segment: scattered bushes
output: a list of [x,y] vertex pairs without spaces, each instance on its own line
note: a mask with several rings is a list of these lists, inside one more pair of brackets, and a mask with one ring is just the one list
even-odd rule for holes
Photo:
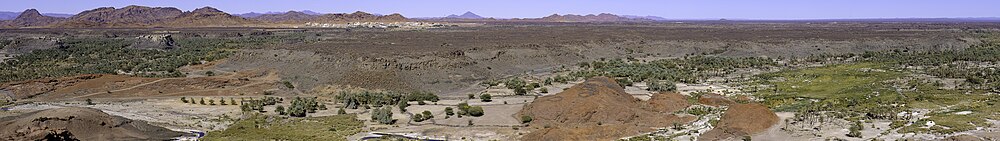
[[[440,99],[435,94],[427,92],[415,92],[407,94],[400,93],[394,92],[379,92],[364,91],[360,92],[353,93],[349,92],[342,92],[336,96],[339,101],[344,104],[345,108],[354,109],[365,106],[372,106],[379,107],[383,105],[395,105],[402,104],[408,101],[429,101],[436,102]],[[401,109],[407,106],[400,106]]]
[[482,94],[480,97],[481,101],[484,102],[491,102],[492,100],[492,96],[489,94]]
[[371,120],[383,124],[392,124],[396,121],[392,118],[393,113],[392,113],[390,108],[388,107],[380,107],[382,108],[378,108],[372,109],[371,113]]

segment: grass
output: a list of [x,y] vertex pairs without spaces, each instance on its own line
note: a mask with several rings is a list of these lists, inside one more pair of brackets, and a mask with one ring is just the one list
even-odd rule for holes
[[[758,83],[774,87],[770,89],[756,92],[756,96],[764,99],[764,103],[777,111],[799,112],[801,114],[820,111],[835,111],[835,116],[846,120],[853,121],[860,119],[881,119],[894,121],[893,127],[900,129],[899,132],[912,133],[916,132],[931,133],[950,133],[973,130],[977,127],[989,126],[985,119],[1000,119],[1000,110],[995,106],[1000,100],[1000,96],[987,95],[985,90],[956,90],[942,89],[921,78],[913,78],[910,71],[896,71],[889,69],[891,65],[887,65],[875,63],[852,63],[784,71],[760,75],[765,81]],[[911,109],[928,109],[932,111],[927,118],[914,123],[909,126],[905,126],[906,121],[902,121],[894,114]],[[930,128],[923,128],[928,121],[933,121],[936,125]],[[963,115],[953,114],[960,111],[972,111],[972,114]]]
[[[822,67],[790,71],[780,72],[774,75],[778,77],[783,77],[785,81],[776,83],[779,93],[787,94],[791,94],[807,98],[825,99],[826,98],[849,97],[866,94],[871,91],[871,86],[883,81],[900,77],[903,73],[892,71],[884,71],[880,65],[869,63],[862,63],[858,64],[850,64],[826,66]],[[866,72],[864,69],[871,70]]]
[[856,64],[844,64],[794,70],[790,70],[760,75],[767,82],[762,82],[763,85],[774,86],[769,90],[759,91],[754,95],[765,99],[765,104],[778,111],[797,111],[812,108],[814,101],[833,100],[828,102],[834,104],[842,104],[845,100],[848,102],[859,102],[853,98],[865,97],[874,94],[879,94],[881,99],[890,99],[895,97],[892,94],[897,92],[881,83],[887,80],[896,79],[903,76],[903,72],[886,70],[882,65],[870,63],[860,63]]
[[362,121],[355,119],[356,115],[352,114],[328,116],[322,117],[295,118],[261,115],[255,114],[246,119],[238,121],[225,130],[209,132],[203,140],[209,141],[216,140],[234,141],[247,140],[314,140],[335,141],[346,140],[346,137],[360,132],[364,126]]

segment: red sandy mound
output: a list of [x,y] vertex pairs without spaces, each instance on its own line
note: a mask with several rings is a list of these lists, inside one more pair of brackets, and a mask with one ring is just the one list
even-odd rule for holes
[[141,121],[135,121],[116,116],[112,116],[95,109],[85,108],[61,108],[40,111],[12,117],[7,117],[0,119],[0,136],[0,140],[166,140],[183,135],[184,133],[169,130],[165,128],[150,125]]
[[709,94],[705,94],[700,96],[698,100],[700,102],[699,103],[712,106],[727,106],[732,105],[737,103],[731,100],[730,100],[724,96],[718,94],[710,93]]
[[699,140],[720,140],[738,138],[767,130],[768,128],[777,123],[779,119],[775,113],[770,110],[765,106],[758,104],[734,104],[728,108],[722,116],[717,127],[704,134],[702,134]]
[[677,93],[661,93],[659,94],[653,95],[649,101],[652,106],[654,110],[664,113],[670,113],[682,110],[690,106],[685,96]]
[[648,103],[635,98],[628,94],[612,79],[605,77],[595,77],[555,95],[542,97],[523,108],[520,115],[530,115],[533,119],[529,126],[540,129],[523,136],[521,140],[611,140],[652,131],[659,127],[668,127],[676,123],[685,123],[692,120],[691,118],[682,118],[669,113],[659,112]]

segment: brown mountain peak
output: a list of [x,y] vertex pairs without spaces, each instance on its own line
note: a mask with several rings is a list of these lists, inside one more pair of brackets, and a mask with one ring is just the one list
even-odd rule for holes
[[190,12],[197,13],[225,13],[222,11],[212,7],[207,6],[205,7],[199,8],[192,11]]
[[27,9],[18,16],[19,17],[36,16],[43,16],[35,9]]

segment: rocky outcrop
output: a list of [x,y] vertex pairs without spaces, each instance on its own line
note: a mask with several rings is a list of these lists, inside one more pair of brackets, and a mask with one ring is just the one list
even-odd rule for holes
[[61,22],[67,19],[61,18],[55,17],[45,16],[40,13],[35,9],[28,9],[18,15],[15,19],[8,21],[4,21],[0,23],[0,27],[28,27],[45,26]]
[[669,112],[661,112],[655,109],[648,103],[633,97],[625,92],[623,88],[612,79],[607,77],[595,77],[555,95],[541,97],[523,108],[520,114],[533,117],[530,127],[541,128],[523,136],[521,140],[611,140],[652,131],[658,127],[668,127],[676,123],[685,123],[692,120],[688,117],[679,117]]
[[167,21],[170,21],[184,13],[180,10],[172,7],[156,7],[134,6],[135,5],[116,9],[113,7],[103,7],[91,10],[84,11],[72,17],[70,17],[68,21],[57,25],[55,27],[71,28],[94,27],[144,27],[153,25]]
[[68,107],[70,108],[61,108],[44,110],[11,117],[7,117],[0,119],[0,125],[4,125],[0,130],[0,140],[113,140],[169,140],[172,138],[182,136],[184,133],[174,131],[161,127],[154,126],[141,121],[132,120],[117,116],[113,116],[96,109],[86,108]]
[[189,12],[185,12],[173,19],[157,25],[159,26],[168,27],[220,27],[241,26],[245,26],[252,25],[260,23],[259,21],[251,20],[246,19],[241,17],[231,15],[220,10],[210,7],[202,7]]

